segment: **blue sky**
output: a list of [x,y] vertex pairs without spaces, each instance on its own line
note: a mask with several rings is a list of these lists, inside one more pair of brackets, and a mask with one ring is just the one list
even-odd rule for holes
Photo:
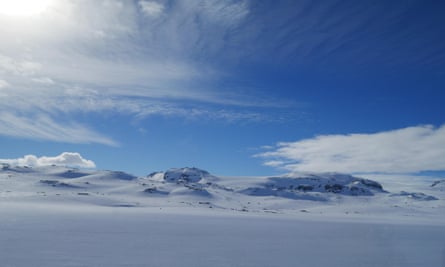
[[278,1],[193,0],[187,1],[49,0],[39,12],[17,16],[3,8],[0,13],[0,158],[8,162],[26,162],[25,155],[35,163],[72,158],[88,167],[94,162],[97,168],[121,170],[140,175],[172,167],[195,166],[220,175],[269,175],[292,171],[320,171],[410,173],[445,170],[445,36],[445,5],[439,1]]

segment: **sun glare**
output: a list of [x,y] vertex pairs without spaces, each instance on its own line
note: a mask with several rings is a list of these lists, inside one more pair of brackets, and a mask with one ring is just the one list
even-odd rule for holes
[[50,4],[51,0],[0,0],[0,14],[11,16],[25,17],[28,16],[36,15],[41,13],[47,9]]

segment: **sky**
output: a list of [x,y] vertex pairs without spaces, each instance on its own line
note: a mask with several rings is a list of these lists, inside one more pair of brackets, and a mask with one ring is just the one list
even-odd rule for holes
[[407,173],[443,172],[445,168],[445,4],[440,1],[406,1],[214,0],[139,0],[68,0],[12,1],[0,0],[0,162],[35,166],[58,164],[92,168],[118,170],[140,175],[175,167],[198,167],[218,175],[273,175],[289,172]]

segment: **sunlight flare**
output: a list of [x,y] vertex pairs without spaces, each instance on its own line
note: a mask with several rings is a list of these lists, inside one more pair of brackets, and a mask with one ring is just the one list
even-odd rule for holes
[[17,17],[24,17],[29,16],[36,15],[41,13],[47,9],[51,3],[51,0],[0,0],[0,14]]

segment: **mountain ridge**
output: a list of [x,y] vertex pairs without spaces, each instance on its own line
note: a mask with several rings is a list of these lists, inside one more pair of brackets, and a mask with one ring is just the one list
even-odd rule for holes
[[439,184],[422,186],[422,190],[431,189],[427,192],[420,192],[418,188],[389,192],[380,182],[347,174],[333,173],[311,173],[264,177],[219,177],[196,167],[173,168],[138,177],[121,171],[82,169],[59,166],[32,167],[15,166],[4,164],[0,167],[0,198],[4,201],[42,201],[46,203],[66,202],[115,207],[148,207],[152,206],[163,207],[173,206],[178,207],[214,208],[237,211],[274,212],[290,212],[316,210],[327,213],[332,205],[337,205],[348,212],[353,209],[358,212],[365,212],[382,207],[389,210],[402,207],[403,211],[422,205],[432,208],[443,205],[443,191],[438,189]]

